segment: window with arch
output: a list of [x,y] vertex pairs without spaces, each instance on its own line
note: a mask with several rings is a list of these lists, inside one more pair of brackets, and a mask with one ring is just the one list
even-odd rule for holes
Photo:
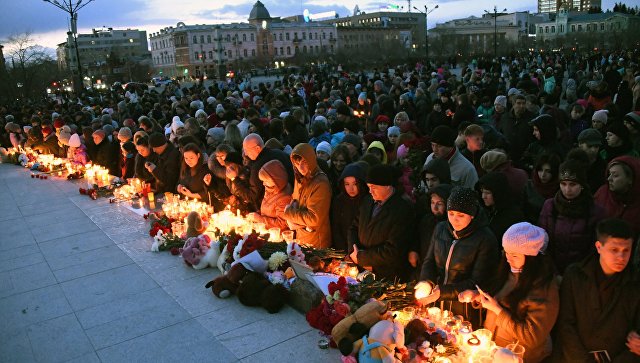
[[204,35],[201,35],[200,38],[200,43],[204,43]]
[[254,57],[256,56],[256,52],[255,49],[252,49],[251,52],[251,56]]

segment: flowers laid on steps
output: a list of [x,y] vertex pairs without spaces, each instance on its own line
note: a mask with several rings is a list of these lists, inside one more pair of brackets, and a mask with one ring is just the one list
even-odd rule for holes
[[349,314],[351,310],[348,304],[349,300],[349,290],[347,282],[344,277],[340,277],[337,282],[331,282],[328,288],[329,294],[322,301],[319,305],[307,312],[306,317],[309,325],[319,330],[325,335],[330,337],[332,329],[343,319]]

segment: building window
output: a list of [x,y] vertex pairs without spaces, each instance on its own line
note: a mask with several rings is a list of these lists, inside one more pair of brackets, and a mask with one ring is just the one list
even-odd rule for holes
[[199,59],[199,54],[200,53],[196,52],[194,54],[194,59],[197,59],[195,60]]
[[250,35],[250,39],[252,42],[255,41],[254,34],[255,33],[251,33]]
[[545,26],[545,33],[549,33],[549,26]]
[[192,38],[192,42],[193,44],[197,44],[197,36],[194,35]]
[[208,52],[209,59],[213,59],[213,52],[211,51]]
[[243,41],[245,41],[245,43],[247,39],[246,34],[243,34],[242,37],[243,37]]
[[290,33],[287,32],[285,35],[286,42],[287,41],[291,40],[290,39]]
[[604,23],[600,23],[600,30],[603,31],[605,30],[605,25]]
[[296,46],[295,45],[294,54],[299,54],[299,48],[300,47]]
[[278,54],[278,48],[276,47],[274,47],[274,55],[277,56]]
[[200,38],[200,43],[204,43],[204,35],[201,35]]
[[246,49],[244,49],[243,52],[244,57],[246,58],[248,55],[248,50]]
[[291,55],[291,49],[288,45],[287,50],[287,55]]
[[211,35],[207,35],[207,43],[211,43]]
[[564,25],[560,25],[559,32],[562,33],[564,32]]
[[285,48],[281,47],[280,48],[280,55],[284,55],[284,51],[282,50]]
[[324,32],[322,32],[322,38],[323,40],[326,39],[326,33]]
[[303,53],[306,54],[307,53],[307,49],[306,45],[304,46],[303,47]]
[[555,33],[555,26],[551,26],[551,33]]
[[302,32],[302,39],[305,40],[306,40],[306,33],[304,32]]
[[576,30],[576,26],[575,25],[571,25],[571,32],[575,32]]
[[256,52],[255,49],[252,49],[251,54],[252,57],[255,57],[256,56]]
[[232,58],[233,56],[233,54],[231,50],[229,50],[228,53],[228,58]]
[[578,32],[582,32],[583,31],[582,24],[578,24]]
[[230,34],[227,34],[226,39],[227,42],[230,42],[231,41],[231,37]]

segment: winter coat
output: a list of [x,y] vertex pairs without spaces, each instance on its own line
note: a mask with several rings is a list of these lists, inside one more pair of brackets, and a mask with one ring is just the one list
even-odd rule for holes
[[430,249],[422,266],[420,280],[433,282],[440,287],[440,300],[445,301],[445,309],[450,310],[457,314],[463,314],[467,310],[464,304],[458,301],[458,294],[463,291],[476,288],[476,284],[484,289],[491,285],[495,269],[500,260],[500,244],[488,226],[488,219],[481,209],[466,228],[456,233],[459,238],[454,237],[454,231],[448,221],[440,222],[436,227]]
[[[333,247],[339,250],[348,250],[348,241],[350,228],[357,219],[364,196],[369,193],[366,184],[366,167],[362,161],[346,165],[338,181],[338,188],[340,192],[334,196],[331,206],[331,226]],[[358,182],[359,191],[357,196],[353,197],[349,196],[345,191],[343,182],[346,177],[355,177]]]
[[[515,310],[509,307],[505,298],[496,297],[497,301],[503,306],[503,310],[497,315],[491,311],[487,311],[484,327],[493,332],[493,341],[499,346],[504,347],[516,341],[525,348],[524,362],[529,363],[537,363],[552,354],[552,344],[550,333],[557,319],[560,304],[559,297],[559,288],[555,278],[549,283],[542,286],[534,286],[518,304]],[[509,273],[509,282],[515,286],[519,274]]]
[[[570,201],[562,198],[562,192],[558,191],[555,197],[546,200],[541,212],[538,225],[546,230],[549,236],[549,250],[559,274],[562,274],[569,264],[580,261],[593,251],[596,238],[595,233],[596,224],[605,217],[602,208],[592,202],[590,195],[582,195]],[[559,203],[566,203],[565,210],[581,214],[578,216],[570,216],[562,212],[559,208]]]
[[613,362],[639,362],[640,358],[629,351],[625,345],[628,333],[633,330],[638,331],[640,324],[640,283],[634,275],[629,266],[606,281],[609,298],[604,301],[600,297],[601,285],[597,282],[605,280],[599,261],[598,255],[594,253],[582,261],[567,268],[563,278],[560,290],[560,309],[556,329],[558,341],[554,349],[555,362],[570,363],[594,362],[594,356],[588,352],[606,350]]
[[272,160],[277,160],[281,162],[287,172],[287,182],[293,185],[293,168],[289,156],[283,151],[276,149],[266,148],[265,146],[255,160],[251,161],[248,166],[250,171],[248,189],[241,192],[249,196],[248,202],[250,203],[252,209],[258,211],[261,207],[261,203],[264,193],[264,186],[259,177],[259,171],[266,163]]
[[603,208],[604,212],[607,217],[615,217],[620,218],[630,223],[636,234],[640,236],[640,159],[635,158],[628,156],[622,156],[613,160],[608,166],[606,170],[609,170],[611,163],[616,162],[624,163],[633,170],[634,178],[631,190],[623,195],[616,194],[610,191],[608,184],[604,184],[599,188],[594,197],[595,203]]
[[493,169],[494,172],[499,172],[503,174],[507,177],[507,182],[512,196],[517,204],[521,203],[523,192],[528,180],[527,173],[523,170],[519,168],[514,167],[511,161],[507,161],[507,162],[500,165]]
[[298,155],[305,159],[309,167],[308,175],[304,176],[297,173],[292,198],[292,205],[284,211],[284,217],[290,228],[296,231],[296,237],[302,243],[309,244],[316,248],[326,248],[331,246],[331,230],[329,216],[332,192],[330,183],[325,173],[321,171],[317,163],[315,151],[311,145],[305,143],[296,145],[291,154],[291,158]]
[[114,175],[119,175],[120,173],[117,167],[117,158],[119,154],[118,146],[111,142],[109,142],[108,138],[104,138],[100,144],[96,145],[95,157],[93,160],[94,163],[103,166],[109,170],[109,174]]
[[166,148],[162,154],[157,155],[155,163],[156,167],[151,173],[155,179],[155,188],[154,192],[162,193],[167,192],[175,192],[177,183],[179,176],[181,158],[180,151],[176,148],[171,143],[167,143]]
[[[448,160],[452,184],[469,188],[473,188],[478,180],[478,175],[472,163],[468,160],[456,149],[453,154]],[[433,159],[434,155],[432,152],[427,158],[424,165],[425,167]]]
[[191,168],[187,167],[187,170],[181,171],[180,178],[177,183],[184,186],[192,193],[199,194],[201,202],[210,203],[208,189],[206,185],[203,180],[205,175],[209,173],[208,167],[204,164],[200,164],[195,167],[195,171],[192,176]]
[[381,205],[380,210],[376,216],[372,216],[375,204],[371,196],[367,195],[361,205],[358,216],[351,229],[349,240],[350,247],[355,244],[359,250],[357,257],[358,265],[364,267],[370,266],[377,278],[386,278],[393,281],[394,278],[405,279],[408,273],[408,263],[407,256],[409,249],[410,241],[414,238],[413,227],[414,214],[412,205],[402,197],[402,192],[397,189],[394,194]]
[[89,158],[86,150],[86,146],[83,144],[81,144],[80,147],[74,148],[69,148],[67,154],[68,159],[74,164],[80,165],[83,166],[89,163]]
[[145,182],[150,183],[154,182],[155,180],[153,176],[144,166],[147,161],[156,164],[157,155],[155,153],[151,153],[148,157],[144,157],[138,153],[135,159],[135,168],[134,177],[140,179]]
[[509,189],[504,187],[507,183],[507,179],[504,174],[497,172],[490,172],[481,178],[476,185],[476,189],[480,195],[482,189],[489,190],[492,194],[494,202],[494,206],[484,208],[489,220],[489,227],[500,242],[504,233],[509,227],[516,223],[524,221],[524,215],[522,211],[514,202]]
[[499,126],[499,130],[506,138],[509,144],[509,155],[511,160],[518,161],[521,159],[524,152],[527,147],[534,139],[532,132],[533,132],[533,128],[528,123],[536,116],[532,113],[525,110],[523,114],[519,117],[514,114],[513,109],[511,111],[503,115]]
[[291,201],[291,195],[293,191],[291,186],[288,182],[288,177],[287,172],[281,162],[277,160],[271,160],[263,165],[259,172],[259,179],[262,181],[271,181],[276,186],[271,190],[266,188],[261,204],[260,213],[267,228],[278,228],[282,231],[289,230],[286,221],[283,217],[285,208]]

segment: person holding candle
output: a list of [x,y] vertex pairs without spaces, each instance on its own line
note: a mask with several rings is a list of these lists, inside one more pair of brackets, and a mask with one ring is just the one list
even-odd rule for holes
[[206,174],[204,178],[204,181],[208,188],[211,198],[211,204],[214,206],[215,210],[222,210],[226,205],[226,201],[231,194],[226,183],[226,171],[225,160],[227,155],[233,151],[232,147],[227,144],[221,144],[216,147],[214,152],[210,155],[207,163],[210,173]]
[[407,280],[409,269],[407,258],[410,240],[413,238],[414,212],[412,204],[407,200],[403,198],[403,190],[398,186],[401,172],[398,168],[390,165],[379,164],[371,167],[368,171],[366,180],[370,195],[366,195],[350,231],[348,251],[352,261],[362,267],[371,271],[379,278]]
[[560,290],[560,308],[556,331],[559,340],[553,351],[557,362],[640,362],[640,284],[637,273],[630,262],[634,243],[634,233],[629,223],[616,217],[600,221],[596,228],[597,238],[595,245],[597,251],[578,263],[569,266],[564,274]]
[[142,136],[136,140],[136,148],[137,152],[135,160],[135,168],[134,177],[148,183],[152,183],[155,182],[155,178],[145,167],[145,162],[156,162],[157,155],[153,151],[149,144],[149,136]]
[[127,141],[120,145],[121,154],[120,157],[121,157],[120,166],[121,171],[120,175],[123,180],[129,179],[134,177],[135,169],[135,163],[137,152],[136,147],[132,141]]
[[182,159],[180,175],[177,187],[177,192],[191,199],[196,199],[209,203],[209,196],[206,185],[203,178],[209,173],[209,171],[205,162],[204,155],[200,148],[194,143],[190,143],[184,146],[182,153]]
[[318,165],[314,148],[306,143],[301,143],[294,148],[291,154],[291,161],[294,167],[295,177],[295,184],[291,202],[284,211],[284,217],[291,229],[296,231],[296,237],[303,244],[308,244],[318,248],[326,248],[331,246],[331,229],[329,219],[329,213],[331,201],[331,185],[325,173],[321,171]]
[[244,167],[242,155],[238,152],[233,151],[227,154],[224,160],[226,172],[226,183],[227,187],[230,192],[230,196],[227,200],[227,205],[229,205],[234,212],[239,212],[243,214],[254,211],[250,202],[250,196],[245,192],[248,190],[249,178],[249,171]]
[[265,190],[260,209],[260,213],[250,213],[249,218],[254,221],[260,223],[264,223],[266,229],[275,228],[279,228],[282,232],[289,229],[286,221],[283,216],[285,208],[291,201],[292,188],[288,181],[288,177],[287,172],[283,164],[277,160],[271,160],[262,166],[259,172],[259,177],[263,184]]
[[484,327],[493,333],[493,339],[498,346],[503,346],[516,342],[525,348],[524,363],[537,363],[551,355],[552,347],[550,333],[557,319],[559,308],[559,290],[553,264],[549,256],[545,254],[549,239],[547,233],[541,228],[526,222],[521,222],[513,225],[507,229],[502,238],[504,252],[497,276],[497,291],[494,296],[480,290],[467,290],[460,293],[458,297],[460,302],[472,302],[476,306],[488,309]]
[[433,235],[432,244],[422,265],[419,285],[428,284],[435,286],[429,296],[419,299],[418,303],[422,305],[430,304],[439,300],[444,302],[444,308],[453,312],[454,315],[463,315],[476,326],[480,320],[480,314],[470,314],[468,308],[465,304],[458,301],[458,294],[463,291],[471,289],[478,285],[487,288],[491,286],[494,270],[500,259],[499,243],[488,225],[488,219],[485,213],[480,207],[477,194],[471,189],[462,187],[454,187],[447,201],[447,212],[448,220],[441,222],[437,225]]
[[109,174],[114,175],[118,175],[120,174],[117,168],[117,162],[116,158],[118,153],[114,147],[114,143],[110,142],[105,131],[101,129],[95,131],[92,135],[95,146],[95,157],[93,160],[94,163],[103,166],[109,170]]
[[167,192],[174,192],[176,187],[179,176],[180,164],[181,155],[177,148],[167,141],[164,135],[160,133],[153,133],[149,139],[149,143],[157,157],[155,161],[145,161],[145,169],[152,174],[155,180],[155,188],[154,192],[162,193]]
[[72,163],[76,165],[82,166],[86,165],[89,161],[88,155],[86,150],[86,146],[81,142],[80,136],[76,133],[71,136],[69,140],[69,148],[67,152],[67,157],[70,161]]

